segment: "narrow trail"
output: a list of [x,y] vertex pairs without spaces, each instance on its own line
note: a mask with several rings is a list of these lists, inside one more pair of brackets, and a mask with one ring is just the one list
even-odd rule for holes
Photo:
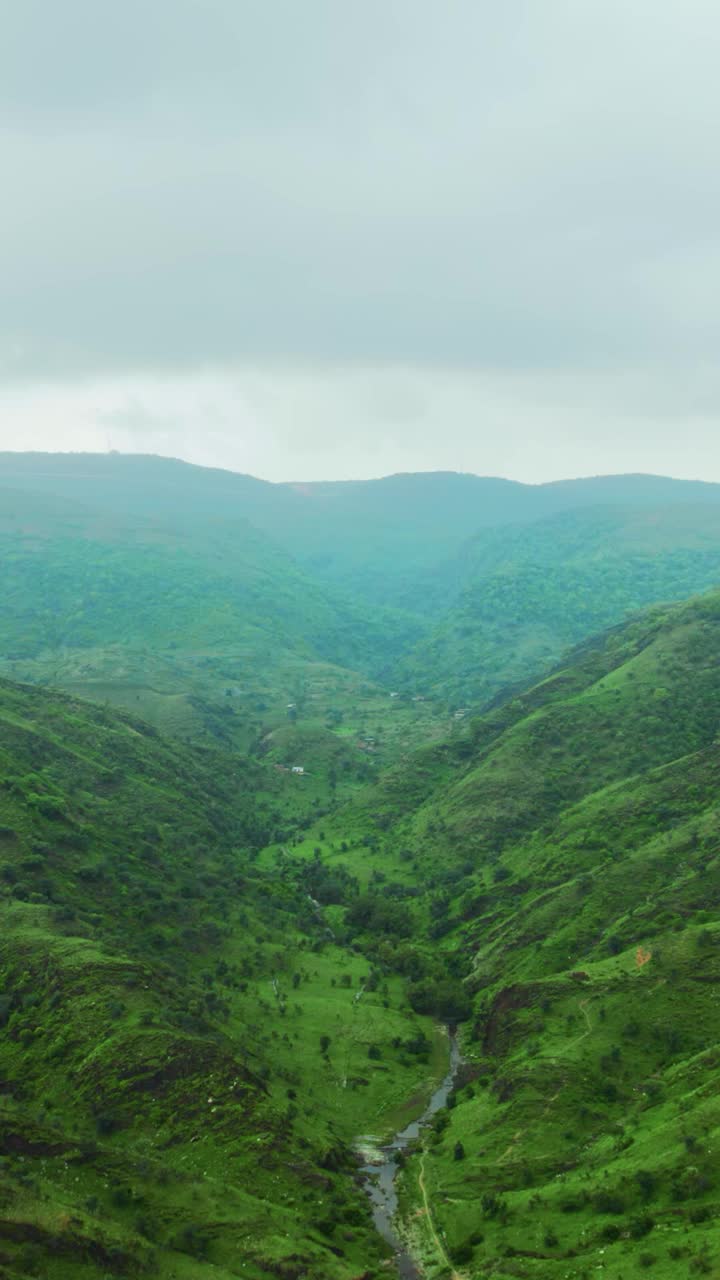
[[425,1163],[426,1153],[424,1150],[421,1157],[418,1184],[421,1191],[424,1209],[423,1211],[429,1231],[441,1259],[449,1270],[450,1280],[465,1280],[464,1276],[454,1269],[443,1243],[436,1229],[434,1222],[425,1180]]
[[[592,1033],[593,1027],[587,1008],[589,997],[577,1002],[585,1019],[586,1029],[578,1037],[571,1041],[567,1048],[573,1048],[584,1040]],[[501,1155],[496,1160],[496,1166],[504,1163],[510,1158],[527,1131],[527,1126],[514,1133],[512,1141]],[[565,1081],[548,1100],[543,1110],[538,1118],[533,1120],[533,1125],[544,1120],[552,1106],[562,1094],[566,1086]],[[551,1059],[554,1065],[558,1059]]]
[[572,1043],[576,1044],[579,1043],[589,1035],[593,1029],[591,1020],[587,1010],[587,1006],[589,1003],[589,998],[585,998],[577,1003],[582,1012],[586,1022],[586,1030],[577,1040]]
[[[566,1045],[566,1051],[574,1048],[585,1040],[593,1031],[593,1024],[587,1007],[590,1002],[590,997],[578,1000],[578,1006],[582,1013],[586,1024],[586,1029]],[[505,1150],[497,1159],[495,1163],[499,1165],[504,1163],[510,1158],[527,1131],[527,1126],[515,1132],[511,1142]],[[635,961],[638,972],[652,959],[652,950],[639,945],[636,951]],[[539,1116],[539,1121],[543,1121],[553,1103],[561,1096],[566,1086],[564,1082],[557,1091],[549,1099],[544,1109]],[[548,1059],[557,1066],[558,1058]],[[667,979],[660,979],[661,984]]]

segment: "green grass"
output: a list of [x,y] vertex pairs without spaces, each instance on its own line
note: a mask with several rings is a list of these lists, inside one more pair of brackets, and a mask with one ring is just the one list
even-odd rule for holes
[[[651,613],[580,651],[550,678],[475,719],[463,735],[417,754],[328,818],[291,851],[313,865],[313,840],[340,879],[344,865],[379,902],[398,886],[421,886],[420,895],[401,900],[411,922],[410,938],[373,936],[373,926],[351,924],[346,939],[403,966],[460,975],[474,998],[463,1036],[466,1060],[454,1101],[404,1172],[405,1231],[432,1276],[447,1274],[446,1253],[463,1276],[528,1276],[549,1280],[603,1273],[612,1277],[713,1274],[720,1265],[720,1009],[716,995],[720,969],[720,818],[717,799],[720,597]],[[351,901],[336,910],[339,929],[355,919]],[[424,1203],[420,1174],[432,1213],[417,1216]]]
[[421,1100],[444,1064],[410,1053],[402,1046],[433,1025],[409,1009],[403,981],[387,971],[364,990],[373,967],[367,958],[329,941],[327,924],[292,877],[256,867],[255,852],[268,833],[257,806],[266,768],[221,753],[161,739],[143,723],[51,692],[1,683],[0,690],[0,1184],[2,1266],[8,1276],[93,1277],[109,1274],[268,1276],[297,1273],[348,1280],[383,1257],[364,1197],[356,1186],[350,1145],[361,1132],[387,1132],[408,1096]]
[[[70,459],[63,494],[7,498],[0,520],[3,567],[2,671],[45,688],[0,681],[0,1271],[10,1278],[131,1275],[346,1280],[387,1274],[350,1148],[361,1134],[384,1139],[421,1110],[448,1057],[436,1020],[460,1020],[465,1062],[454,1097],[406,1163],[401,1184],[404,1229],[432,1277],[529,1277],[544,1280],[712,1275],[719,1267],[720,818],[717,779],[720,710],[720,596],[655,609],[584,644],[535,684],[519,685],[476,717],[452,716],[470,678],[478,697],[524,675],[638,603],[708,585],[715,575],[715,510],[574,513],[543,528],[487,533],[461,555],[453,580],[428,587],[427,541],[413,551],[409,525],[398,529],[396,562],[381,576],[379,543],[355,532],[313,571],[338,494],[317,490],[316,543],[283,550],[239,513],[310,500],[176,467],[100,466],[107,509],[80,508]],[[416,702],[389,675],[435,610],[474,575],[460,619],[445,618],[447,653],[427,647],[441,694]],[[335,585],[352,561],[354,599]],[[176,480],[188,501],[184,524],[177,519]],[[357,605],[381,592],[388,609]]]

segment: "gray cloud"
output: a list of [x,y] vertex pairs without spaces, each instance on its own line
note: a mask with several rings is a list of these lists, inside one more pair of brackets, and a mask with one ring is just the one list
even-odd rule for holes
[[[625,424],[634,406],[637,441],[669,402],[693,417],[689,402],[702,396],[704,415],[720,408],[714,380],[706,375],[720,339],[720,173],[716,161],[719,95],[720,13],[712,0],[444,0],[366,0],[361,4],[310,0],[0,0],[0,154],[4,178],[0,222],[0,368],[8,381],[178,377],[214,372],[226,388],[225,417],[232,419],[234,374],[262,368],[295,389],[298,366],[315,379],[316,397],[337,401],[338,378],[352,369],[415,367],[463,378],[482,374],[514,402],[514,420],[527,421],[526,378],[552,378],[553,396],[582,402],[578,439],[596,396]],[[404,411],[378,395],[366,411],[373,428],[396,434]],[[446,435],[447,465],[465,449],[467,422]],[[125,392],[105,413],[123,413]],[[487,402],[473,399],[474,422]]]
[[248,366],[229,371],[160,375],[140,373],[73,383],[11,386],[0,399],[0,448],[62,448],[174,454],[200,464],[226,467],[276,480],[377,476],[403,470],[456,469],[534,481],[613,471],[648,471],[720,481],[720,442],[712,407],[720,393],[718,373],[707,371],[702,395],[682,403],[672,375],[648,377],[647,373],[514,373],[383,365]]

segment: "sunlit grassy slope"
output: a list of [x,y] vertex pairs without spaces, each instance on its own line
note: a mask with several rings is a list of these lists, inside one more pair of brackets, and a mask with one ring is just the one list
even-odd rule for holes
[[142,722],[49,692],[0,684],[0,1270],[9,1278],[240,1276],[351,1280],[381,1261],[348,1145],[361,1132],[383,1133],[402,1104],[444,1066],[429,1021],[410,1012],[400,980],[333,941],[331,929],[300,878],[255,869],[256,850],[272,836],[277,788],[291,785],[270,767],[163,740]]
[[[641,603],[713,584],[719,531],[713,505],[652,507],[673,483],[630,477],[592,514],[536,509],[552,521],[486,533],[429,567],[432,533],[412,544],[431,494],[460,493],[451,477],[418,491],[407,476],[387,489],[300,491],[152,459],[48,462],[42,495],[5,493],[0,509],[2,670],[51,687],[0,686],[0,1264],[7,1276],[204,1275],[352,1280],[385,1272],[347,1146],[359,1133],[391,1131],[443,1064],[430,1019],[460,1020],[468,1064],[455,1098],[403,1178],[406,1224],[432,1275],[539,1277],[711,1275],[719,1269],[717,1116],[720,847],[717,770],[720,717],[720,596],[655,609],[590,641],[548,672],[553,656]],[[448,650],[417,647],[406,687],[374,682],[426,629],[430,602],[458,591],[467,571],[465,635],[448,616]],[[516,685],[478,717],[452,714],[465,697],[457,673],[481,700],[507,680]],[[480,525],[525,498],[500,483]],[[379,555],[406,569],[406,590],[380,583]],[[124,712],[63,697],[60,684]],[[43,479],[36,461],[18,464],[28,484]],[[453,539],[472,515],[470,499],[459,505]],[[311,565],[324,538],[333,563]],[[609,488],[585,481],[596,502]],[[306,504],[328,502],[307,523]],[[544,666],[541,683],[520,678]],[[363,548],[358,511],[368,514]],[[389,607],[367,605],[376,590]]]
[[[472,997],[466,1024],[467,1067],[450,1109],[441,1115],[425,1154],[409,1162],[405,1183],[409,1230],[431,1264],[439,1257],[432,1225],[464,1276],[560,1277],[720,1274],[720,924],[720,799],[720,595],[650,613],[580,650],[549,678],[481,716],[461,739],[417,754],[325,825],[327,857],[361,870],[378,910],[349,907],[350,937],[370,940],[388,882],[397,879],[423,888],[411,902],[415,937],[427,936]],[[381,942],[392,962],[408,966],[407,939]],[[433,1005],[420,971],[412,996],[420,1008]],[[432,1206],[431,1224],[413,1216],[424,1195]],[[341,833],[349,852],[336,852]]]

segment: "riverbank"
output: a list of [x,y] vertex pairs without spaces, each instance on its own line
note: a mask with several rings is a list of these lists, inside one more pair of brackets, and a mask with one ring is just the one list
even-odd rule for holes
[[[374,1224],[379,1234],[392,1250],[397,1273],[401,1280],[424,1280],[428,1273],[422,1261],[427,1251],[420,1246],[417,1222],[399,1221],[397,1178],[406,1156],[421,1140],[423,1132],[437,1112],[446,1106],[448,1097],[453,1088],[462,1060],[456,1034],[443,1033],[447,1046],[446,1071],[419,1114],[416,1107],[422,1106],[422,1099],[416,1095],[406,1103],[404,1109],[414,1107],[416,1114],[388,1142],[378,1143],[368,1136],[359,1139],[356,1148],[362,1161],[363,1185],[371,1204]],[[420,1182],[422,1201],[416,1212],[420,1218],[425,1218],[438,1253],[438,1261],[450,1265],[440,1240],[436,1235],[421,1169]]]

